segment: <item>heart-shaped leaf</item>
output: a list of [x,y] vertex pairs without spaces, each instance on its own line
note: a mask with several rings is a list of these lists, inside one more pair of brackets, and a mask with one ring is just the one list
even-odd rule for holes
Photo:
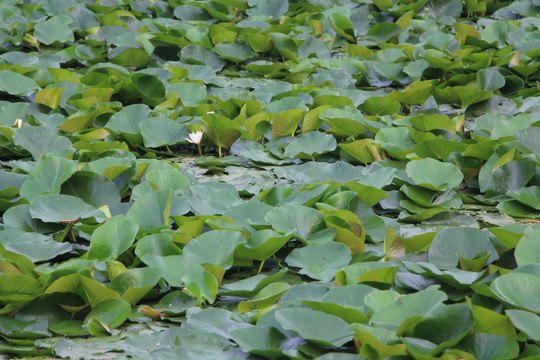
[[301,248],[293,250],[286,259],[288,265],[301,268],[300,273],[305,274],[315,279],[327,281],[331,281],[334,277],[336,272],[344,266],[348,265],[351,259],[351,253],[349,248],[343,244],[335,242],[328,242],[326,243],[317,243]]
[[130,247],[133,243],[137,234],[139,226],[134,221],[121,216],[110,219],[95,230],[91,237],[90,248],[88,252],[88,259],[107,260],[115,259]]
[[332,135],[324,134],[317,131],[315,131],[304,134],[287,146],[284,155],[285,157],[307,159],[313,159],[314,157],[329,151],[333,151],[337,147],[337,143],[335,139]]
[[444,163],[428,157],[427,159],[415,160],[409,162],[406,167],[407,174],[416,184],[431,190],[439,191],[443,191],[451,189],[456,189],[463,180],[463,175],[456,165],[449,163]]

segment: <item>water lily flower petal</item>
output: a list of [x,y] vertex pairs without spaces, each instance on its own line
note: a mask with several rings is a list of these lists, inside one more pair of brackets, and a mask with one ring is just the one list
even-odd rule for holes
[[186,138],[187,141],[194,144],[200,144],[202,140],[203,133],[202,131],[198,131],[194,133],[189,133],[189,138]]

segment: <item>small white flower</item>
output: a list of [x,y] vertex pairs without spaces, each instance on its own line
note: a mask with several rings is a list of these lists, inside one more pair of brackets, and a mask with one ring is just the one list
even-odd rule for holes
[[15,124],[14,124],[17,128],[21,128],[23,124],[23,120],[21,119],[16,119]]
[[203,132],[202,131],[198,131],[194,133],[189,133],[189,138],[186,138],[187,141],[194,144],[200,144],[202,140],[203,134]]

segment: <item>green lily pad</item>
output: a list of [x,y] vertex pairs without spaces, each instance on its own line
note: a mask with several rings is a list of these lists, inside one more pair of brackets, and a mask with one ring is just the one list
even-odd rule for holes
[[221,42],[215,46],[213,50],[222,58],[233,62],[238,63],[244,62],[257,56],[257,54],[251,50],[248,46],[237,43],[229,42]]
[[534,229],[527,233],[520,239],[515,248],[515,258],[518,266],[524,266],[530,264],[535,264],[540,262],[538,249],[540,248],[540,242],[538,238],[538,234],[540,234],[540,230]]
[[241,200],[237,190],[232,185],[223,183],[213,182],[207,182],[202,184],[192,185],[186,189],[181,189],[179,192],[183,197],[188,199],[191,205],[192,211],[197,215],[210,215],[223,214],[236,206],[241,204]]
[[328,22],[333,29],[342,37],[348,41],[354,43],[356,42],[355,37],[354,27],[349,18],[342,13],[335,11],[330,14],[327,18]]
[[370,321],[371,323],[392,328],[397,330],[402,323],[411,317],[422,316],[435,311],[445,306],[441,303],[446,300],[446,294],[432,287],[410,294],[398,296],[392,291],[380,291],[372,292],[366,296],[365,303],[374,313]]
[[301,268],[300,273],[305,274],[312,278],[327,281],[331,281],[334,277],[336,272],[350,263],[351,257],[351,253],[349,248],[343,244],[335,242],[327,242],[325,243],[317,243],[301,248],[293,250],[287,257],[286,261],[288,265]]
[[455,347],[474,355],[474,358],[478,360],[499,359],[514,359],[519,353],[519,347],[517,342],[498,335],[492,334],[476,333],[468,336],[459,344]]
[[493,192],[505,194],[509,192],[518,190],[526,186],[534,175],[535,164],[529,158],[524,158],[517,160],[508,162],[492,171],[492,172],[483,191],[493,191]]
[[282,235],[270,229],[265,229],[256,232],[249,237],[244,245],[237,248],[234,254],[237,258],[263,261],[269,258],[285,244],[289,241],[292,235],[288,234]]
[[540,149],[540,143],[538,139],[538,134],[540,134],[540,127],[531,127],[515,131],[514,135],[518,141],[519,145],[521,151],[525,153],[538,153]]
[[53,109],[57,108],[60,102],[64,89],[62,88],[47,88],[37,92],[35,100],[38,103],[43,104]]
[[416,154],[425,158],[430,157],[442,160],[446,160],[448,155],[454,152],[461,153],[467,149],[467,145],[461,142],[454,141],[442,139],[436,138],[438,139],[434,139],[422,141],[414,145],[413,149]]
[[25,232],[13,229],[9,229],[0,232],[0,242],[5,249],[5,250],[22,255],[34,262],[40,262],[52,259],[59,255],[70,252],[73,248],[71,244],[67,243],[60,243],[53,240],[52,237],[34,232]]
[[376,160],[374,154],[378,154],[378,148],[380,145],[375,141],[371,139],[362,139],[349,143],[343,144],[339,144],[339,147],[349,154],[351,156],[364,164],[368,164]]
[[283,356],[283,352],[279,350],[282,343],[286,340],[285,336],[274,327],[266,326],[255,326],[251,327],[236,329],[230,332],[231,337],[240,347],[242,351],[270,358],[278,358]]
[[132,83],[135,87],[147,104],[151,106],[155,106],[159,104],[164,98],[165,94],[165,88],[162,82],[156,76],[142,73],[136,73],[131,76]]
[[403,91],[392,91],[388,96],[399,101],[404,104],[410,105],[415,104],[423,104],[428,98],[432,92],[432,80],[427,80],[425,81],[416,81],[407,86]]
[[435,129],[439,129],[454,130],[455,126],[451,119],[446,116],[437,114],[432,114],[430,115],[415,115],[409,119],[410,123],[418,130],[427,132]]
[[369,30],[367,34],[368,36],[377,41],[384,42],[401,33],[402,29],[399,25],[389,22],[382,22],[373,25]]
[[298,58],[297,56],[298,52],[298,48],[296,44],[293,39],[289,36],[285,34],[274,32],[267,34],[273,40],[274,48],[283,58],[291,60],[298,63]]
[[241,313],[245,313],[254,310],[259,309],[263,309],[267,308],[272,305],[279,300],[282,296],[290,287],[288,284],[281,282],[274,282],[265,287],[258,292],[255,299],[240,302],[238,305],[238,311]]
[[39,219],[45,222],[56,222],[65,223],[76,222],[83,219],[95,218],[97,220],[103,220],[105,216],[102,212],[93,206],[86,203],[74,196],[59,194],[49,194],[40,196],[33,200],[29,208],[30,213],[33,218]]
[[332,151],[337,147],[337,143],[335,139],[332,135],[324,134],[317,131],[312,131],[304,134],[287,146],[284,155],[284,157],[306,159],[311,159],[328,151]]
[[311,235],[325,228],[323,219],[324,217],[322,213],[314,209],[299,205],[287,204],[271,211],[266,214],[265,218],[272,226],[275,231],[285,234],[286,233],[292,232],[301,239],[305,240]]
[[458,343],[473,329],[474,325],[473,314],[469,307],[462,305],[449,305],[441,308],[426,316],[414,326],[413,336],[422,339],[426,340],[438,345],[431,353],[435,354],[447,347],[452,347]]
[[276,311],[276,318],[283,328],[294,332],[305,339],[324,346],[330,346],[337,347],[341,346],[352,339],[354,334],[353,328],[340,318],[322,312],[301,308],[288,308]]
[[512,340],[516,339],[516,330],[512,324],[509,317],[501,314],[481,306],[473,305],[471,309],[473,313],[475,323],[475,327],[478,332],[485,333],[492,333],[503,336]]
[[208,136],[213,143],[218,147],[220,157],[222,154],[221,148],[229,149],[232,145],[241,135],[237,125],[232,121],[221,116],[213,115],[206,115],[201,121],[204,123],[203,128],[204,134]]
[[183,142],[188,135],[188,131],[185,126],[167,118],[156,117],[143,120],[138,124],[143,140],[145,146],[151,148],[161,147],[162,146],[173,145],[179,142]]
[[221,294],[227,294],[233,296],[242,296],[248,298],[255,296],[259,292],[270,284],[282,280],[284,276],[288,271],[287,269],[283,269],[278,272],[270,275],[266,275],[262,274],[256,275],[249,278],[238,281],[227,281],[223,283],[220,290]]
[[501,276],[495,279],[490,286],[490,289],[494,292],[497,297],[506,302],[517,307],[537,313],[540,313],[540,307],[535,300],[537,295],[540,293],[540,277],[538,276],[526,273],[516,273],[512,272]]
[[97,335],[102,335],[110,333],[110,329],[116,328],[123,324],[127,319],[131,311],[131,307],[129,303],[120,299],[112,299],[101,302],[92,309],[85,318],[85,324],[90,334]]
[[62,184],[61,193],[68,195],[75,196],[81,199],[85,202],[98,208],[106,205],[110,207],[118,205],[121,201],[118,189],[111,180],[100,174],[86,171],[77,171],[65,182]]
[[145,194],[132,205],[127,214],[127,218],[132,220],[139,225],[139,233],[143,233],[148,232],[157,227],[169,225],[169,215],[171,207],[171,190],[162,190]]
[[121,216],[115,217],[107,221],[93,232],[88,253],[88,258],[102,261],[115,259],[130,247],[135,240],[139,226],[134,221]]
[[189,187],[190,183],[189,179],[184,175],[177,170],[169,169],[156,169],[154,170],[148,171],[145,175],[147,181],[151,183],[155,190],[170,190],[175,191],[183,189]]
[[362,104],[357,108],[363,111],[373,115],[391,115],[399,113],[401,109],[401,103],[398,101],[390,97],[370,97]]
[[451,189],[456,189],[463,180],[463,175],[456,165],[449,163],[445,163],[429,158],[425,159],[411,161],[407,164],[406,169],[407,175],[412,178],[416,184],[431,190],[439,191],[443,191]]
[[26,149],[31,153],[35,160],[39,160],[43,156],[47,154],[65,156],[73,152],[74,152],[71,142],[66,138],[59,135],[57,130],[47,127],[24,127],[15,132],[13,136],[14,143]]
[[83,321],[79,320],[67,320],[61,322],[49,325],[49,330],[57,334],[68,336],[84,336],[89,335],[88,329],[83,328]]
[[162,277],[162,273],[159,269],[151,268],[134,268],[123,272],[113,279],[109,285],[109,289],[116,291],[122,296],[122,299],[133,305],[137,304],[147,293],[149,293]]
[[35,26],[34,31],[34,35],[37,40],[45,45],[49,45],[55,42],[65,43],[74,41],[74,36],[72,31],[68,25],[72,23],[73,19],[67,15],[61,15],[52,17],[46,21],[40,22]]
[[496,68],[488,68],[486,69],[481,69],[477,74],[477,81],[480,89],[483,90],[490,91],[495,90],[501,88],[505,85],[505,78],[498,72]]
[[521,310],[506,310],[505,314],[509,318],[513,325],[520,330],[524,332],[532,339],[537,342],[540,337],[540,317],[530,312]]
[[121,111],[112,115],[109,120],[106,124],[106,128],[114,133],[123,134],[125,137],[125,134],[139,134],[139,128],[138,124],[143,120],[149,117],[150,113],[150,110],[147,105],[139,104],[124,107]]
[[297,128],[305,113],[305,111],[301,109],[292,109],[290,110],[286,110],[279,112],[273,116],[272,121],[272,137],[275,139],[287,136],[294,136]]
[[18,73],[9,71],[0,71],[0,90],[12,95],[17,95],[24,96],[29,95],[40,88],[34,80]]
[[164,280],[168,282],[172,286],[179,287],[184,285],[183,276],[191,270],[194,271],[204,271],[204,268],[196,261],[181,255],[174,255],[162,256],[152,253],[148,253],[141,257],[142,262],[151,267],[162,271]]
[[341,137],[351,137],[355,138],[364,133],[369,132],[369,129],[365,123],[365,120],[360,112],[355,112],[345,108],[329,108],[322,111],[318,117],[330,126],[329,132]]
[[147,254],[153,254],[161,256],[177,255],[181,255],[181,251],[179,247],[174,244],[171,236],[166,234],[152,234],[144,237],[140,239],[137,243],[135,250],[135,254],[140,258]]
[[16,303],[23,303],[31,300],[37,297],[42,291],[42,286],[39,281],[28,275],[11,273],[8,273],[0,275],[0,300],[3,304]]
[[27,322],[16,319],[12,319],[4,317],[0,317],[0,331],[5,337],[13,339],[34,339],[50,337],[51,333],[47,329],[47,322],[38,320],[31,322]]
[[488,264],[499,258],[497,251],[489,239],[489,235],[485,232],[476,228],[462,227],[443,229],[434,238],[429,249],[428,256],[429,262],[444,270],[455,268],[459,262],[459,258],[474,259],[480,254],[489,254]]
[[175,316],[184,314],[187,310],[195,305],[195,301],[192,296],[181,291],[176,291],[169,293],[162,298],[155,307],[160,312],[170,316],[172,315]]
[[167,93],[173,93],[179,95],[183,105],[187,107],[195,107],[206,103],[207,91],[205,87],[200,85],[196,83],[184,82],[178,82],[169,85],[167,89]]
[[233,263],[233,255],[236,248],[240,245],[245,243],[245,239],[240,232],[229,230],[212,230],[214,231],[207,232],[192,240],[184,247],[183,255],[202,263],[208,263],[226,269],[231,268]]

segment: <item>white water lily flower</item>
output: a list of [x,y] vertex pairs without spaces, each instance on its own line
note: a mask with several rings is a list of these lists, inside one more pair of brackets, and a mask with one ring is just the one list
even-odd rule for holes
[[23,120],[21,119],[16,119],[15,124],[15,125],[17,128],[21,128],[23,123]]
[[194,144],[200,144],[202,140],[203,133],[202,131],[198,131],[194,133],[189,133],[189,138],[186,138],[187,141]]

